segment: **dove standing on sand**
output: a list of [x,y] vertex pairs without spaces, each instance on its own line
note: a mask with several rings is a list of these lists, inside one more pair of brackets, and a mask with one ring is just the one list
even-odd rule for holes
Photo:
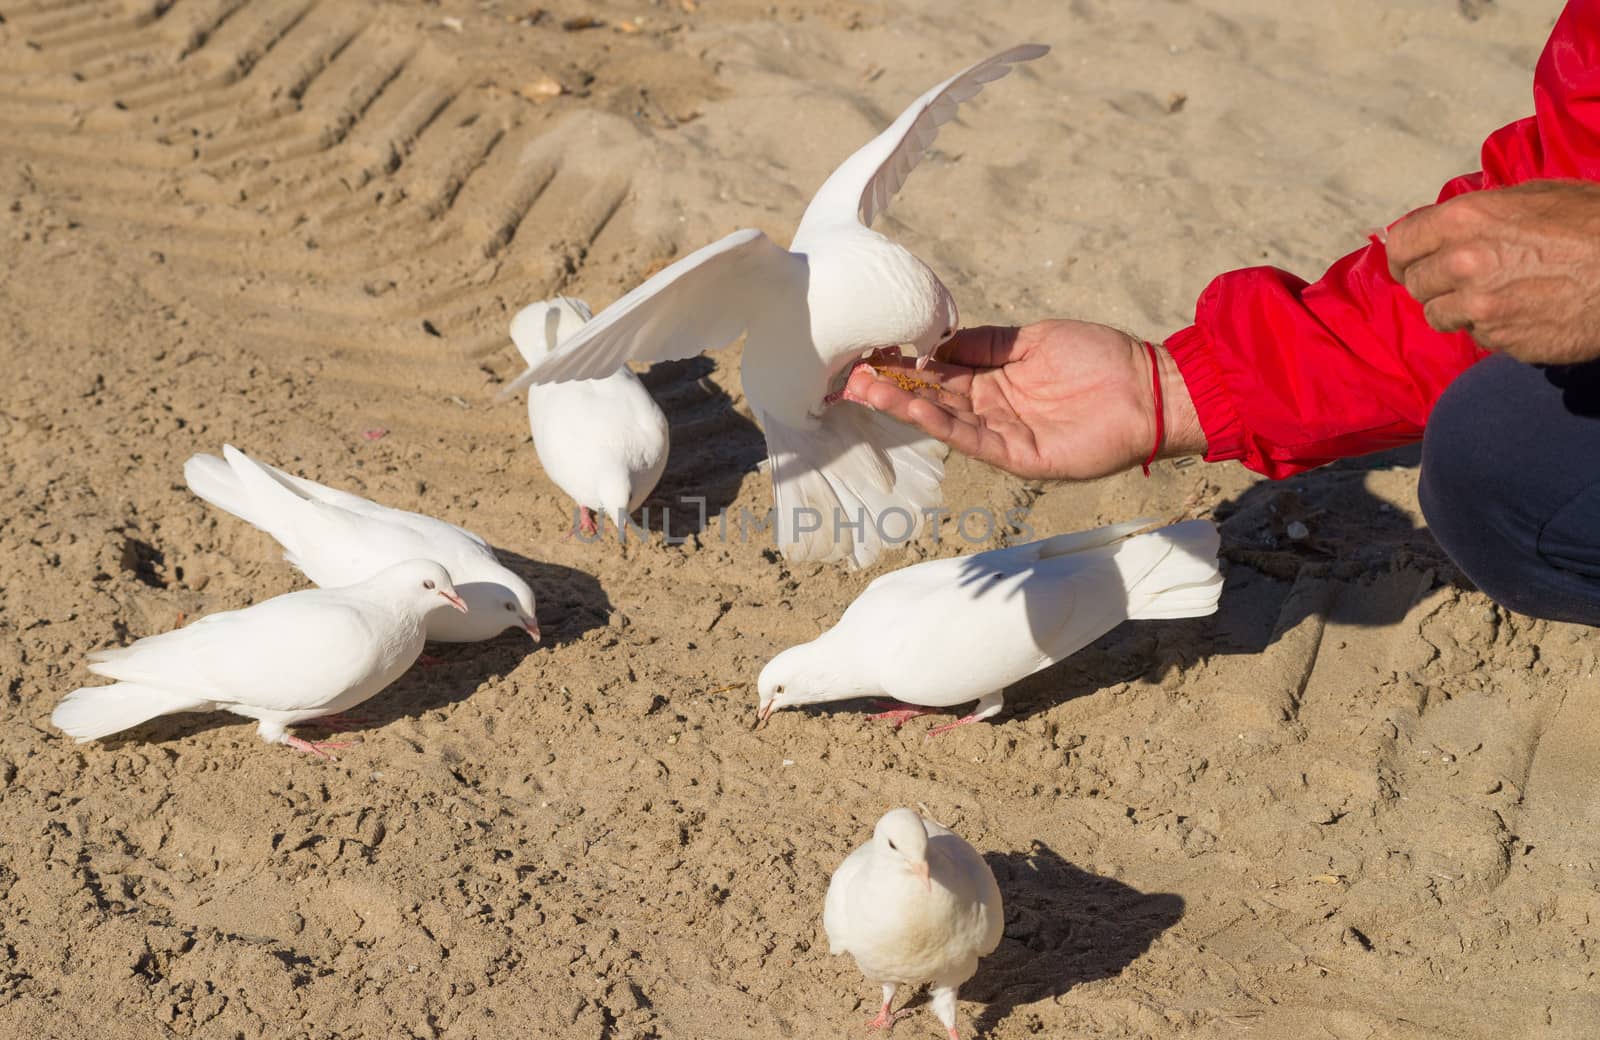
[[411,667],[423,648],[425,620],[441,607],[468,610],[445,568],[430,560],[404,561],[350,587],[303,590],[279,596],[247,608],[209,615],[185,627],[139,640],[128,647],[97,651],[90,656],[89,671],[118,681],[109,685],[76,689],[62,698],[50,721],[80,743],[114,734],[158,716],[189,711],[223,710],[256,719],[261,739],[327,757],[326,749],[344,745],[306,741],[288,734],[287,726],[344,712],[381,691]]
[[973,711],[952,724],[931,730],[929,736],[994,716],[1002,709],[1004,687],[1075,653],[1124,621],[1197,617],[1215,613],[1222,585],[1218,564],[1219,535],[1213,523],[1196,519],[1138,535],[1151,521],[1139,520],[987,552],[920,563],[876,578],[846,610],[835,626],[809,643],[787,649],[770,661],[758,677],[760,720],[781,708],[882,695],[901,702],[902,708],[875,716],[897,722],[976,699]]
[[766,435],[776,510],[773,522],[779,547],[789,559],[872,563],[886,542],[912,538],[939,502],[945,448],[897,420],[853,404],[835,402],[849,372],[866,353],[908,344],[924,360],[959,327],[956,304],[933,271],[909,251],[869,228],[946,122],[988,82],[1005,76],[1014,64],[1042,57],[1049,48],[1028,44],[1002,52],[961,72],[918,98],[892,125],[836,169],[811,200],[787,251],[756,229],[742,229],[668,266],[610,306],[551,355],[508,384],[502,398],[530,384],[607,377],[628,362],[679,359],[730,343],[747,332],[741,371],[744,392]]
[[[579,505],[578,529],[590,537],[599,532],[592,511],[621,524],[644,502],[661,477],[669,452],[669,426],[665,416],[633,371],[623,366],[602,378],[532,385],[529,390],[529,419],[536,453],[549,478]],[[511,338],[530,368],[536,366],[591,320],[591,311],[583,301],[562,296],[525,306],[511,321]]]
[[974,848],[950,830],[907,808],[888,811],[877,823],[871,840],[854,851],[833,874],[825,899],[824,926],[832,954],[850,953],[867,980],[882,985],[883,1004],[868,1028],[887,1028],[908,1012],[890,1013],[898,986],[930,983],[932,1008],[952,1040],[956,1040],[957,988],[975,974],[979,958],[995,951],[1003,934],[1004,916],[1000,891],[989,867]]
[[286,473],[256,461],[230,445],[223,446],[223,458],[197,453],[186,462],[184,472],[189,488],[202,499],[242,519],[275,538],[285,548],[285,559],[324,589],[353,585],[403,561],[420,558],[436,561],[448,570],[465,605],[464,614],[432,615],[427,626],[427,639],[448,642],[473,642],[492,638],[508,628],[523,628],[537,643],[540,638],[533,593],[527,583],[499,562],[488,543],[468,530],[421,514],[399,510]]

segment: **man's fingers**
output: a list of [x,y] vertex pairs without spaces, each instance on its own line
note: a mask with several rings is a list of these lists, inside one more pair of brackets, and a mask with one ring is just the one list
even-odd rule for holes
[[[938,388],[960,394],[969,394],[975,371],[967,366],[937,361],[928,362],[924,368],[917,368],[915,359],[902,356],[892,356],[873,362],[871,368],[879,370],[876,374],[858,366],[852,377],[876,378],[878,382],[889,381],[904,384],[911,382],[935,384]],[[902,380],[884,373],[901,373]]]
[[1439,250],[1410,264],[1403,272],[1402,281],[1409,294],[1420,303],[1425,305],[1434,298],[1446,295],[1461,288],[1460,282],[1453,272],[1449,259],[1451,254]]
[[963,394],[950,393],[935,389],[912,391],[897,385],[890,379],[877,377],[871,370],[861,369],[852,374],[843,391],[843,399],[865,405],[905,422],[910,422],[910,408],[913,402],[924,399],[938,407],[958,411],[970,411],[970,400]]
[[934,355],[937,361],[975,368],[989,368],[1001,366],[1017,358],[1019,327],[982,326],[959,330],[953,337],[937,348]]
[[1385,244],[1390,274],[1397,281],[1404,281],[1407,269],[1423,258],[1436,252],[1443,243],[1448,211],[1445,204],[1425,207],[1411,214],[1390,229]]
[[1470,313],[1471,309],[1469,296],[1461,292],[1453,292],[1438,296],[1424,302],[1424,315],[1430,327],[1441,332],[1455,332],[1465,330],[1471,330],[1473,323]]
[[970,457],[994,464],[1002,464],[1004,457],[1004,440],[975,418],[964,422],[967,417],[961,416],[929,400],[920,397],[913,399],[907,409],[906,419],[927,434]]

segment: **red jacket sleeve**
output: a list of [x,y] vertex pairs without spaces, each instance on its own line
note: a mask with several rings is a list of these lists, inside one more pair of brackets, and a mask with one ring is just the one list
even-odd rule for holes
[[[1374,244],[1340,259],[1314,284],[1274,268],[1252,268],[1224,274],[1207,286],[1196,305],[1195,323],[1165,340],[1193,399],[1208,445],[1207,460],[1239,459],[1249,468],[1273,477],[1285,476],[1341,458],[1418,441],[1435,401],[1453,379],[1485,354],[1465,333],[1440,334],[1427,326],[1420,306],[1389,275],[1384,247]],[[1534,115],[1496,131],[1482,146],[1481,171],[1451,180],[1440,192],[1441,200],[1466,192],[1549,178],[1600,180],[1600,0],[1569,0],[1535,69]]]

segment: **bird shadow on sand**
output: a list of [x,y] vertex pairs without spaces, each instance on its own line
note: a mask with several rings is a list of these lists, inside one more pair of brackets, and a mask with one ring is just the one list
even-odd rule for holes
[[634,519],[647,529],[664,531],[669,538],[682,539],[716,526],[714,519],[736,500],[744,477],[755,472],[768,453],[761,429],[736,409],[732,399],[711,377],[717,366],[711,358],[695,357],[684,360],[657,363],[639,377],[668,418],[671,442],[668,459],[662,478]]
[[977,975],[961,989],[961,998],[985,1004],[971,1035],[984,1036],[1019,1009],[1060,996],[1079,984],[1114,977],[1143,955],[1161,935],[1183,917],[1186,902],[1174,893],[1144,893],[1122,882],[1086,871],[1061,857],[1047,845],[1036,841],[1028,851],[984,854],[1001,890],[1006,912],[1005,935],[996,951],[981,961]]
[[[435,663],[415,665],[393,684],[347,714],[361,723],[351,731],[359,733],[467,699],[492,677],[509,674],[528,655],[582,639],[584,633],[606,624],[612,609],[608,596],[593,575],[558,564],[532,560],[508,550],[495,549],[503,563],[529,583],[535,594],[542,633],[541,643],[535,646],[526,633],[514,628],[490,640],[474,643],[427,643],[423,653]],[[229,712],[187,713],[157,718],[101,742],[107,747],[128,744],[165,744],[214,729],[238,726],[241,733],[253,733],[255,723]],[[313,721],[292,731],[309,739],[323,739],[326,732]]]

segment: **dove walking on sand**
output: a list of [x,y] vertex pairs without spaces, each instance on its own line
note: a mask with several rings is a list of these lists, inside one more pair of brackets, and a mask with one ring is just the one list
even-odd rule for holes
[[755,229],[742,229],[668,266],[601,312],[558,350],[506,385],[502,398],[531,383],[591,379],[615,373],[627,362],[679,359],[728,344],[747,332],[741,369],[744,392],[766,436],[775,506],[772,522],[781,552],[795,560],[873,562],[884,545],[914,537],[940,502],[945,447],[888,416],[837,399],[852,367],[869,353],[908,345],[924,360],[959,327],[956,304],[933,271],[913,254],[869,227],[961,104],[1014,66],[1048,53],[1043,45],[1015,47],[967,68],[919,97],[895,122],[836,169],[808,205],[788,250]]
[[428,619],[427,639],[445,642],[474,642],[494,637],[509,628],[522,628],[538,643],[540,636],[533,591],[524,580],[500,563],[486,540],[460,527],[422,514],[398,510],[282,471],[256,461],[230,445],[224,445],[222,458],[198,453],[185,462],[184,473],[191,492],[273,536],[285,548],[285,559],[324,589],[353,585],[411,558],[433,560],[450,572],[466,613],[434,614]]
[[89,671],[119,681],[72,691],[56,706],[50,721],[80,743],[114,734],[158,716],[191,711],[223,710],[257,720],[261,738],[321,756],[342,744],[310,742],[290,735],[286,728],[305,721],[345,712],[384,689],[414,664],[424,645],[425,620],[444,607],[467,611],[445,568],[432,561],[411,559],[349,587],[295,591],[243,609],[209,615],[179,629],[141,639],[129,646],[91,653]]
[[1211,522],[1196,519],[1138,535],[1151,521],[1138,520],[987,552],[926,562],[877,577],[846,610],[836,625],[811,642],[785,650],[768,663],[758,678],[760,720],[782,708],[872,696],[892,698],[902,706],[876,716],[902,724],[910,717],[975,700],[974,710],[956,722],[930,731],[929,736],[991,717],[1002,710],[1004,687],[1075,653],[1124,621],[1196,617],[1215,613],[1222,585],[1217,558],[1220,536]]
[[[670,432],[666,417],[635,374],[624,365],[605,377],[557,383],[536,383],[529,388],[529,420],[536,452],[549,478],[579,506],[578,530],[591,537],[599,532],[594,516],[611,517],[620,527],[656,487],[667,462]],[[584,301],[560,296],[524,307],[511,321],[510,335],[529,368],[536,366],[579,331],[592,316]]]
[[882,1006],[869,1028],[887,1028],[908,1012],[890,1013],[897,987],[930,984],[931,1007],[952,1040],[959,1040],[956,1024],[957,989],[976,973],[979,958],[995,951],[1003,935],[1004,917],[1000,891],[991,870],[976,850],[952,831],[910,809],[898,807],[879,819],[871,840],[851,853],[833,874],[825,899],[824,926],[832,954],[850,953],[867,980],[882,985]]

